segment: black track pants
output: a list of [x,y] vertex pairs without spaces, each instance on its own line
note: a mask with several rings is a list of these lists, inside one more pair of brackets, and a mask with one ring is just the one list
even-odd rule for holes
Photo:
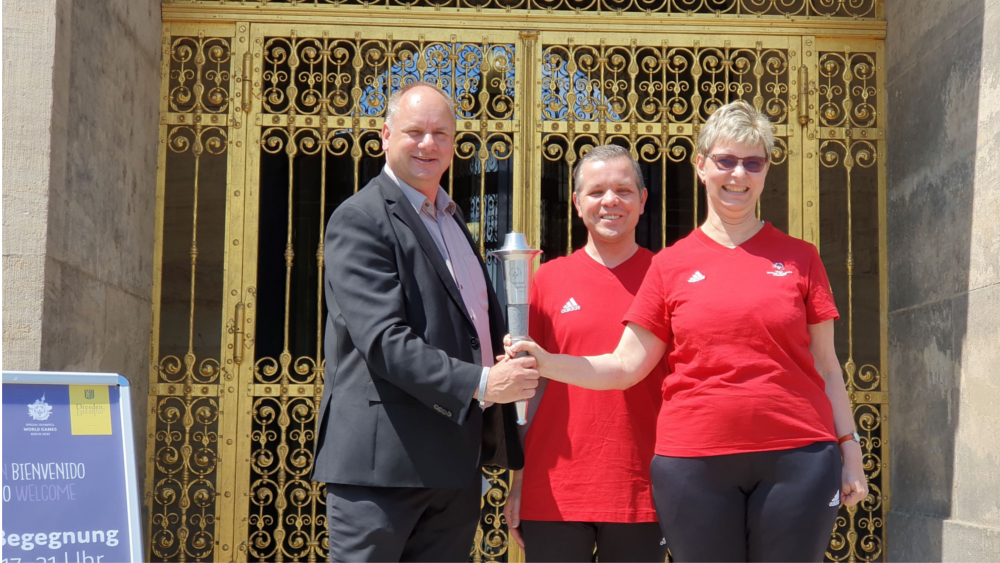
[[621,562],[664,562],[667,554],[658,523],[614,523],[522,521],[520,528],[525,545],[525,554],[527,562],[589,562],[594,560],[596,543],[598,561],[602,563]]
[[835,442],[819,442],[796,449],[693,458],[655,456],[650,467],[654,498],[662,530],[675,562],[708,561],[821,561],[829,544],[838,510],[842,463],[839,448]]

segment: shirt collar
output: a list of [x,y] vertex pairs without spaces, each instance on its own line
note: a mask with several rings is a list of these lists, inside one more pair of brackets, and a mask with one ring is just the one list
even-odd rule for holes
[[[386,173],[400,188],[404,195],[414,208],[415,211],[419,214],[428,198],[419,191],[397,177],[387,165],[383,168]],[[435,206],[438,211],[453,215],[457,209],[457,205],[439,185]]]

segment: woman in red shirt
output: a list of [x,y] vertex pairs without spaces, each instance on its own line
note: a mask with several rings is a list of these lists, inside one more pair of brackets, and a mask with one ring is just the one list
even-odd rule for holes
[[860,446],[835,349],[833,322],[838,316],[824,268],[815,246],[784,234],[756,218],[756,204],[763,189],[774,142],[773,127],[766,116],[741,100],[717,109],[699,132],[697,171],[707,190],[708,218],[699,229],[656,256],[625,319],[626,328],[614,353],[598,356],[578,357],[550,354],[533,342],[518,342],[509,352],[527,351],[537,358],[540,373],[550,379],[590,389],[626,389],[642,380],[667,352],[669,375],[664,384],[651,477],[660,526],[676,561],[822,561],[840,504],[854,505],[868,494]]

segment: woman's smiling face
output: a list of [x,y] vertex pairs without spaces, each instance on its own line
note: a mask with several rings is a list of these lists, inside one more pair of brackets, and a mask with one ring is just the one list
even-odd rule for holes
[[[762,193],[769,164],[757,173],[747,172],[742,160],[731,170],[723,170],[710,156],[699,154],[697,158],[697,174],[706,187],[706,192],[709,204],[716,213],[723,217],[740,218],[749,213],[755,213],[756,204]],[[751,157],[761,157],[766,159],[768,155],[762,146],[749,147],[733,142],[717,142],[708,154],[716,156],[727,155],[741,159]]]

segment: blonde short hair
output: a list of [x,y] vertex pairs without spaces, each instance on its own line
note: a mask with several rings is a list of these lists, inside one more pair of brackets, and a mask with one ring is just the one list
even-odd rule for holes
[[700,130],[698,141],[698,153],[704,156],[708,154],[716,144],[732,142],[749,147],[763,146],[769,159],[775,143],[774,136],[774,127],[767,116],[745,101],[739,100],[722,106],[715,110]]

